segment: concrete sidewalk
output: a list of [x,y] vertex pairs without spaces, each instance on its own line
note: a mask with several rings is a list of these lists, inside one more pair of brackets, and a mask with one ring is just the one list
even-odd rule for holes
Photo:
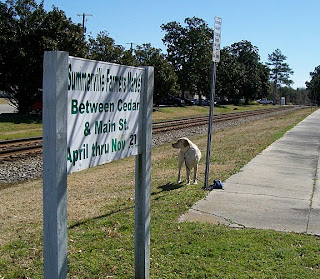
[[226,190],[212,190],[206,198],[196,203],[185,215],[181,216],[180,221],[200,221],[225,224],[232,226],[248,227],[260,229],[271,229],[279,231],[287,231],[320,235],[320,162],[319,158],[320,146],[320,110],[317,110],[284,135],[284,137],[276,141],[251,161],[238,173],[230,177],[224,184]]

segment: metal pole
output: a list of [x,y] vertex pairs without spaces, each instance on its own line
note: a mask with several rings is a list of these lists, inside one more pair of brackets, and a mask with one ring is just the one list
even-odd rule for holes
[[216,64],[214,61],[212,64],[212,82],[211,86],[210,103],[209,120],[208,131],[207,146],[206,163],[205,176],[205,180],[204,189],[207,189],[209,185],[209,172],[210,160],[211,140],[212,131],[213,119],[214,106],[215,92],[216,69]]
[[144,91],[142,97],[142,112],[141,116],[142,120],[141,131],[141,153],[136,156],[136,166],[135,189],[135,278],[144,279],[148,279],[150,274],[150,213],[151,173],[152,125],[153,90],[154,86],[154,67],[145,67],[144,86]]
[[67,150],[67,120],[66,116],[67,112],[68,70],[68,53],[59,51],[50,51],[44,53],[44,62],[43,67],[44,71],[43,80],[43,223],[44,265],[44,279],[67,279],[67,162],[66,158]]

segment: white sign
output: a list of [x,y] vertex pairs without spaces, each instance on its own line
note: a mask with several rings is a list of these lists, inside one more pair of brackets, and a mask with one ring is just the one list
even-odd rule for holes
[[213,51],[213,62],[219,62],[220,60],[220,53],[221,35],[221,31],[222,19],[219,17],[215,17],[214,28],[214,34]]
[[220,62],[220,50],[218,50],[214,49],[213,52],[213,62]]
[[70,173],[130,156],[139,154],[139,145],[140,141],[139,128],[141,121],[141,107],[140,96],[142,92],[143,74],[145,69],[125,66],[103,62],[89,60],[73,57],[69,57],[68,64],[68,90],[67,113],[67,171]]
[[149,66],[138,68],[82,59],[68,56],[68,52],[58,51],[46,51],[44,55],[43,72],[43,235],[44,279],[67,278],[67,172],[77,171],[89,167],[132,155],[136,155],[135,192],[135,270],[136,278],[149,278],[150,258],[150,216],[152,125],[152,113],[154,78],[154,68]]

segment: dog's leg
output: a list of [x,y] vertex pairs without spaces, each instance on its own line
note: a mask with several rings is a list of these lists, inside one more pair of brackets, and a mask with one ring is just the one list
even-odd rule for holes
[[181,171],[182,165],[184,161],[184,157],[180,152],[179,155],[179,159],[178,174],[178,181],[176,182],[181,183]]
[[197,182],[197,178],[198,164],[196,164],[194,168],[194,178],[193,183],[195,184],[199,184]]
[[187,185],[190,185],[190,169],[187,165],[186,163],[186,167],[187,179]]

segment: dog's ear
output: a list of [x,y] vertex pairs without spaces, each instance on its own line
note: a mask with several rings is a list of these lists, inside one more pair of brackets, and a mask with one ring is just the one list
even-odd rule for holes
[[184,147],[185,147],[189,146],[189,142],[186,140],[184,140]]

